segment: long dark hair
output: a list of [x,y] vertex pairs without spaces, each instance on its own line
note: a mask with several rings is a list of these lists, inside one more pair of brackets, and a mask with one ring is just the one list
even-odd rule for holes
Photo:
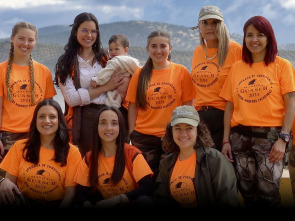
[[[99,111],[94,121],[93,140],[91,150],[89,166],[90,168],[89,179],[92,189],[96,188],[98,180],[98,156],[102,149],[101,139],[98,134],[98,128],[99,118],[102,112],[109,110],[113,111],[117,114],[118,118],[119,126],[119,134],[116,140],[117,147],[116,152],[115,161],[112,174],[110,178],[110,182],[115,185],[122,179],[124,173],[125,167],[125,157],[124,153],[125,135],[125,130],[124,119],[119,109],[113,106],[104,105]],[[87,152],[86,156],[89,154]]]
[[[135,104],[136,107],[145,110],[148,108],[148,103],[146,99],[146,93],[152,75],[153,67],[153,62],[150,56],[140,71],[140,74],[138,79],[137,94]],[[158,37],[161,36],[167,38],[169,41],[169,45],[171,45],[170,38],[171,40],[169,33],[166,31],[160,30],[155,31],[151,32],[147,39],[147,47],[146,45],[147,49],[151,41],[154,37]],[[171,54],[169,54],[167,59],[170,60],[171,58]]]
[[26,161],[36,164],[38,164],[39,160],[39,156],[41,144],[40,134],[37,128],[37,115],[40,108],[44,106],[49,105],[53,107],[57,110],[58,116],[58,129],[55,136],[54,141],[54,146],[55,154],[53,160],[56,162],[60,162],[62,167],[67,164],[67,156],[70,148],[69,143],[69,133],[68,129],[67,124],[64,117],[63,112],[58,102],[50,98],[42,101],[36,106],[30,126],[29,135],[28,141],[27,141],[23,150],[23,156]]
[[267,19],[262,16],[254,16],[249,19],[248,19],[244,25],[243,31],[244,33],[243,43],[242,54],[242,60],[246,63],[252,65],[253,63],[252,55],[246,45],[245,39],[248,26],[253,25],[259,32],[264,34],[267,38],[266,54],[265,55],[264,62],[266,66],[272,62],[274,62],[275,58],[278,54],[277,43],[275,36],[274,31],[270,23]]
[[[198,125],[197,128],[197,133],[196,144],[194,148],[195,149],[197,149],[199,147],[210,148],[214,146],[214,142],[211,136],[211,134],[206,124],[201,120]],[[178,152],[181,150],[180,149],[173,139],[172,127],[170,123],[166,125],[166,131],[164,136],[162,139],[162,147],[165,152],[170,153],[174,152]]]
[[68,42],[63,49],[65,50],[64,54],[60,56],[57,63],[55,67],[55,83],[58,87],[58,77],[61,83],[65,85],[66,78],[72,74],[74,64],[77,63],[77,53],[82,52],[82,48],[77,39],[76,33],[77,33],[79,27],[83,22],[88,21],[92,21],[96,24],[97,32],[98,30],[96,41],[93,45],[92,49],[95,55],[95,59],[104,67],[105,67],[108,57],[106,50],[103,47],[101,42],[99,26],[98,22],[95,16],[91,13],[83,12],[75,17],[74,22],[71,26],[72,28],[70,36]]

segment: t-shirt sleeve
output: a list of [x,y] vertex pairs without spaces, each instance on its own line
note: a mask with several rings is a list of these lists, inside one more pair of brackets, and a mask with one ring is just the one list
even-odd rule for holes
[[153,173],[148,164],[144,158],[142,154],[138,154],[134,160],[133,163],[133,173],[132,171],[135,181],[137,182],[145,176],[148,175],[153,175]]
[[82,157],[84,158],[80,161],[78,166],[77,169],[74,180],[77,184],[79,184],[83,186],[87,186],[90,187],[89,178],[89,168],[85,161],[85,157]]
[[79,165],[82,160],[81,155],[78,148],[73,145],[71,145],[67,161],[67,169],[65,182],[65,186],[74,186],[76,185],[75,178],[76,173]]

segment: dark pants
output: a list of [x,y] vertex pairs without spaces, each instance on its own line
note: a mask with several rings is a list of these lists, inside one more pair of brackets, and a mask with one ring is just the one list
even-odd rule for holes
[[215,148],[220,151],[222,150],[222,145],[224,129],[224,111],[216,108],[212,108],[207,110],[198,111],[201,120],[202,120],[206,123],[211,134],[213,140],[215,144]]
[[244,200],[245,206],[253,208],[260,207],[272,207],[279,206],[281,201],[280,191],[279,193],[281,179],[285,160],[283,159],[276,163],[271,163],[268,159],[270,151],[273,145],[274,144],[265,138],[259,138],[251,136],[246,136],[232,130],[230,137],[232,150],[234,161],[234,166],[236,173],[238,184],[238,188]]
[[164,155],[164,152],[162,148],[162,142],[160,137],[155,137],[157,136],[143,134],[138,132],[134,130],[130,135],[130,137],[132,145],[136,147],[141,150],[144,157],[151,169],[154,173],[153,180],[155,181],[159,172],[159,164],[161,159]]

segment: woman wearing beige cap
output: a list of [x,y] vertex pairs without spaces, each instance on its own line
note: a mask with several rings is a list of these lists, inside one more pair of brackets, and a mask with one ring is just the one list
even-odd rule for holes
[[215,144],[215,148],[221,151],[222,147],[223,131],[223,119],[226,101],[218,95],[233,63],[241,59],[241,54],[242,46],[234,41],[230,40],[228,30],[223,20],[223,16],[221,10],[215,6],[204,6],[199,13],[198,26],[191,28],[194,29],[199,28],[199,36],[200,44],[195,48],[192,60],[191,74],[195,89],[197,93],[193,104],[200,114],[200,118],[206,122],[212,135],[213,140]]
[[161,206],[190,207],[239,207],[238,193],[237,188],[237,181],[232,164],[218,151],[212,147],[213,142],[207,127],[200,119],[198,113],[193,106],[184,105],[174,109],[172,116],[171,123],[167,125],[165,136],[163,138],[163,149],[171,154],[161,160],[159,174],[156,181],[156,188],[154,194],[154,198],[157,204]]

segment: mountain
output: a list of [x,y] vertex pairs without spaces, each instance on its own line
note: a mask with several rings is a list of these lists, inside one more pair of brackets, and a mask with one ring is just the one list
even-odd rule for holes
[[[131,21],[127,22],[118,22],[107,24],[101,24],[100,26],[101,40],[104,47],[108,48],[108,40],[110,36],[116,33],[122,33],[127,35],[130,42],[129,55],[137,58],[143,66],[148,57],[148,54],[146,50],[147,37],[153,30],[167,30],[171,36],[171,41],[173,48],[171,54],[172,60],[173,62],[182,64],[190,70],[191,68],[191,61],[194,49],[199,43],[198,32],[187,27],[155,22],[135,21]],[[38,41],[35,48],[32,53],[33,59],[47,66],[54,77],[54,68],[58,58],[64,51],[64,45],[67,43],[71,28],[69,26],[61,25],[56,26],[50,26],[39,29],[38,37]],[[295,68],[295,44],[283,45],[279,50],[280,56],[289,60]],[[10,47],[10,39],[0,39],[0,63],[8,58]],[[237,34],[230,34],[231,39],[241,44],[242,42],[242,36]],[[64,107],[63,98],[58,87],[57,90],[57,95],[55,99],[58,100],[63,109]]]
[[[152,31],[157,30],[165,30],[169,32],[171,38],[171,42],[174,50],[193,51],[195,47],[199,42],[198,32],[196,30],[192,30],[188,27],[164,23],[157,22],[137,21],[131,21],[127,22],[117,22],[106,24],[101,24],[100,27],[101,41],[103,46],[108,48],[108,41],[111,36],[116,33],[124,34],[128,36],[130,42],[130,46],[139,47],[145,47],[147,43],[147,37]],[[40,43],[59,44],[64,45],[67,43],[69,35],[70,35],[71,27],[67,26],[48,26],[50,27],[40,28],[39,33],[38,42]],[[242,36],[235,34],[230,34],[231,38],[238,42],[238,43],[242,43]]]
[[[101,41],[104,47],[107,48],[110,36],[116,33],[122,33],[128,36],[130,44],[129,54],[139,59],[142,65],[146,60],[148,56],[145,48],[147,43],[147,36],[154,30],[167,30],[171,36],[171,41],[173,48],[171,53],[172,57],[172,61],[182,64],[190,70],[191,66],[191,61],[194,48],[199,44],[198,31],[192,30],[188,27],[158,22],[136,21],[129,21],[127,22],[117,22],[106,24],[100,24]],[[62,25],[55,25],[42,28],[39,29],[38,38],[38,42],[35,49],[33,51],[33,58],[49,67],[53,74],[54,72],[54,67],[58,58],[64,52],[64,46],[67,42],[70,34],[71,28],[70,26]],[[291,61],[291,62],[295,67],[295,44],[284,45],[279,50],[281,56]],[[10,45],[9,39],[0,39],[0,62],[7,59]],[[230,34],[231,39],[241,44],[242,44],[242,36],[237,34]]]

